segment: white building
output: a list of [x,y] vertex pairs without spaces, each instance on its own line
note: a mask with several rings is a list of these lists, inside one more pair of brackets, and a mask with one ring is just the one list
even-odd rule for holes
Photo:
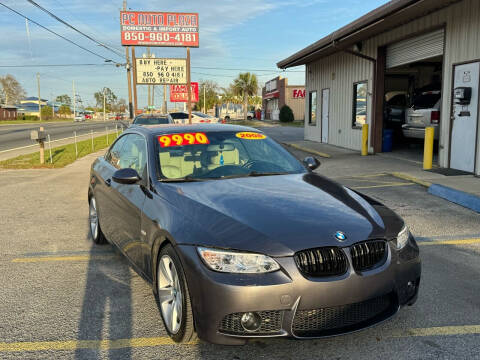
[[357,150],[361,148],[361,123],[370,124],[369,147],[371,152],[382,152],[382,132],[385,125],[385,98],[388,93],[399,92],[411,97],[418,91],[436,90],[441,96],[439,103],[439,120],[432,118],[439,135],[438,150],[439,166],[461,170],[480,175],[480,130],[478,113],[480,70],[480,0],[393,0],[278,63],[278,67],[283,69],[306,64],[306,85],[305,138]]

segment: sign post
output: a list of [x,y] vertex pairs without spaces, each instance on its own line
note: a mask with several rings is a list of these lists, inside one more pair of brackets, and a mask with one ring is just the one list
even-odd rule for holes
[[[121,45],[126,46],[132,46],[132,59],[134,82],[134,99],[135,115],[138,109],[136,89],[137,84],[153,85],[180,84],[187,84],[189,124],[191,124],[192,99],[190,61],[190,47],[199,47],[199,20],[198,13],[143,12],[129,11],[120,11],[121,37]],[[187,47],[187,59],[136,59],[134,46],[175,47]]]
[[137,114],[138,105],[137,98],[137,79],[136,62],[135,47],[132,47],[132,61],[134,82],[133,86],[134,104],[134,118]]
[[188,99],[187,103],[188,109],[188,116],[189,124],[193,123],[192,122],[191,115],[192,108],[191,107],[191,86],[190,67],[190,49],[191,48],[187,47],[187,85]]

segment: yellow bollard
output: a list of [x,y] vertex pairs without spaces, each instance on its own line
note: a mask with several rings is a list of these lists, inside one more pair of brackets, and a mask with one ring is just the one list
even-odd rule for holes
[[434,127],[426,127],[425,130],[424,151],[423,169],[426,170],[432,169],[433,156],[434,134]]
[[367,124],[363,124],[362,129],[362,140],[361,155],[363,156],[367,156],[368,154],[368,131],[369,125]]

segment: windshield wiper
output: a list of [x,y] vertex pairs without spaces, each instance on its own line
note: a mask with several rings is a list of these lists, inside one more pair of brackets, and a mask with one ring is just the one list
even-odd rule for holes
[[191,182],[204,181],[204,179],[195,178],[189,175],[186,176],[181,178],[164,178],[158,180],[161,182]]

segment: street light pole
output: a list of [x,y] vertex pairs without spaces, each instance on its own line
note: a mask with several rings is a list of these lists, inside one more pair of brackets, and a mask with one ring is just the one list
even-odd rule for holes
[[[134,113],[133,109],[132,100],[132,86],[131,69],[129,55],[129,46],[125,46],[126,58],[126,65],[127,75],[128,91],[129,105],[128,103],[130,121],[131,120],[132,120],[134,116],[133,113]],[[127,7],[127,1],[125,0],[123,2],[123,10],[126,11]]]
[[104,86],[103,91],[103,120],[105,123],[106,119],[106,89]]
[[76,112],[76,100],[75,85],[74,80],[72,80],[73,96],[73,100],[72,98],[73,104],[73,110],[74,120],[75,122]]
[[40,75],[41,74],[37,73],[37,78],[38,96],[38,100],[39,118],[40,122],[42,121],[41,108],[41,103],[40,86]]

